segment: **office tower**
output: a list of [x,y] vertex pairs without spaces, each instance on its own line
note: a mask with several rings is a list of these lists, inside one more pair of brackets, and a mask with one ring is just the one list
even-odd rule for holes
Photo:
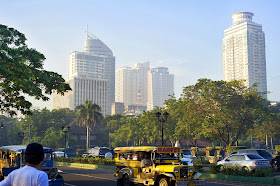
[[125,103],[113,102],[111,106],[111,113],[112,115],[119,114],[123,115],[124,111],[124,107],[125,109],[124,104]]
[[73,109],[77,106],[84,103],[87,99],[97,104],[101,107],[101,111],[103,115],[107,114],[111,114],[111,105],[114,101],[115,97],[115,58],[111,50],[100,40],[87,32],[86,35],[86,39],[84,45],[84,52],[80,52],[76,51],[70,53],[68,61],[68,72],[67,83],[69,83],[73,91],[66,93],[64,97],[59,96],[54,93],[53,108],[68,108]]
[[146,63],[138,63],[136,64],[132,67],[124,67],[117,70],[116,75],[116,96],[115,98],[116,102],[120,102],[124,103],[125,106],[129,105],[146,106],[147,104],[147,74],[150,68],[150,63],[148,62],[144,62]]
[[245,85],[250,88],[253,84],[257,83],[257,87],[258,91],[263,92],[262,97],[267,98],[266,90],[267,92],[266,69],[265,44],[265,36],[262,30],[262,25],[256,23],[252,21],[253,13],[247,12],[240,12],[232,15],[233,23],[229,28],[224,31],[223,46],[223,64],[224,80],[226,81],[237,80],[241,79],[246,80]]
[[148,97],[147,110],[153,110],[155,106],[162,107],[164,106],[164,102],[170,98],[169,95],[173,95],[174,91],[174,76],[173,74],[169,74],[168,69],[168,68],[163,67],[160,67],[156,68],[152,68],[148,73]]

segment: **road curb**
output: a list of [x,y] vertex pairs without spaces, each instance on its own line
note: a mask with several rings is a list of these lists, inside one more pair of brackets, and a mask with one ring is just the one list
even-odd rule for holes
[[202,178],[207,179],[227,180],[230,181],[247,182],[252,183],[267,184],[276,185],[280,185],[280,178],[278,177],[252,177],[238,176],[228,175],[218,174],[202,173]]
[[75,167],[84,168],[91,168],[93,169],[100,168],[104,169],[115,170],[115,166],[105,165],[88,164],[75,163],[63,162],[62,162],[55,162],[55,165],[62,166],[60,165],[67,166]]

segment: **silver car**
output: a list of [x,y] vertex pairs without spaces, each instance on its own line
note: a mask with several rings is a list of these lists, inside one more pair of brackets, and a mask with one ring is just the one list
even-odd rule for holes
[[222,160],[217,162],[218,165],[221,165],[225,167],[229,167],[236,166],[241,169],[250,170],[258,168],[271,168],[271,165],[269,164],[269,160],[265,159],[262,157],[256,154],[248,153],[243,153],[241,154],[234,154],[230,155]]

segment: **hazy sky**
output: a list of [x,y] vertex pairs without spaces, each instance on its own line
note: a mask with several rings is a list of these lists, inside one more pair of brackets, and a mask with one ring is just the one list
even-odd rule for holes
[[[231,14],[243,11],[254,13],[253,21],[262,25],[266,38],[267,79],[269,95],[268,99],[272,101],[280,101],[280,75],[279,71],[280,67],[279,59],[280,27],[279,23],[280,13],[280,1],[276,0],[225,0],[160,0],[73,0],[10,0],[1,2],[0,23],[15,28],[26,35],[29,47],[35,48],[46,56],[44,68],[62,74],[65,79],[67,74],[67,60],[71,51],[82,51],[85,38],[86,25],[88,25],[89,31],[103,41],[113,52],[116,59],[116,69],[125,66],[131,66],[135,63],[150,61],[151,67],[163,66],[168,67],[170,72],[175,74],[175,93],[177,97],[182,93],[182,87],[195,84],[198,78],[208,78],[214,80],[223,80],[222,43],[223,33],[232,23]],[[35,102],[34,106],[40,107],[45,106],[51,107],[52,103],[43,103]]]

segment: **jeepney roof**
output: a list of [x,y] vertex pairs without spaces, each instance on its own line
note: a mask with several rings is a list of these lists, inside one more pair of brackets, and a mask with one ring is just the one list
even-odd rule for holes
[[[5,150],[9,151],[20,152],[26,149],[27,146],[25,145],[12,145],[8,146],[4,146],[0,147],[0,150]],[[53,149],[47,147],[43,147],[45,153],[46,152],[53,152]]]
[[136,147],[118,147],[113,150],[115,151],[150,151],[157,150],[157,147],[155,146],[140,146]]

